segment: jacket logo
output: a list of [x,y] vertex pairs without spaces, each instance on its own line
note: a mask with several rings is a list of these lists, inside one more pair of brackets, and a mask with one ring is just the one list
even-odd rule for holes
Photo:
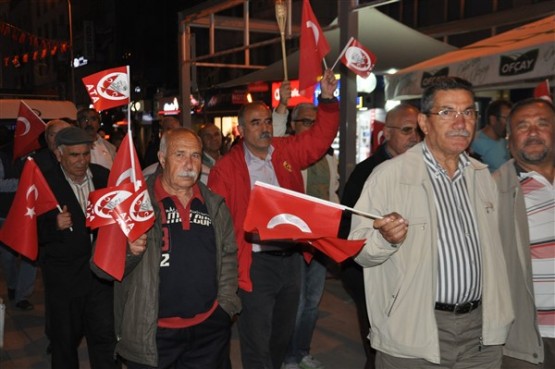
[[500,56],[499,76],[512,76],[527,73],[533,70],[539,53],[539,49],[534,49],[522,54],[513,55],[507,56]]
[[434,73],[423,72],[421,83],[421,88],[425,89],[427,87],[433,83],[435,79],[436,79],[440,77],[445,77],[449,75],[449,67],[445,67],[443,68],[438,70]]
[[283,166],[288,172],[292,172],[292,168],[290,164],[286,161],[283,162]]

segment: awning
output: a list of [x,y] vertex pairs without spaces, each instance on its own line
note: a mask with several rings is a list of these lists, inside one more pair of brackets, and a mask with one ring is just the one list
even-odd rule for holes
[[414,98],[420,96],[423,90],[436,76],[456,76],[467,80],[473,84],[476,91],[482,91],[498,89],[523,88],[533,87],[540,81],[546,79],[554,80],[555,62],[555,14],[543,19],[514,29],[467,46],[406,68],[386,77],[386,87],[385,94],[387,99],[401,99]]
[[[393,68],[400,69],[421,61],[456,49],[456,48],[418,32],[372,8],[364,8],[358,11],[358,34],[357,39],[377,56],[377,62],[373,72],[380,75]],[[275,81],[281,81],[284,77],[282,60],[272,64],[266,68],[218,85],[216,87],[234,87],[262,81],[268,82]],[[344,46],[339,44],[340,29],[336,28],[324,32],[331,49],[330,53],[326,57],[327,66],[331,67]],[[298,73],[299,51],[291,53],[287,58],[289,79],[298,79]]]
[[26,99],[0,99],[0,119],[17,119],[19,111],[20,101],[24,101],[38,116],[46,122],[51,119],[64,118],[76,119],[77,108],[73,102],[69,101],[44,100]]

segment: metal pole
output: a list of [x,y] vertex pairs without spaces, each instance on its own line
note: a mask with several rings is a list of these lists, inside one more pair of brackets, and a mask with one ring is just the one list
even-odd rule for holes
[[71,0],[67,0],[68,10],[69,33],[70,51],[70,61],[69,66],[70,64],[71,92],[71,97],[73,102],[76,103],[75,79],[75,69],[73,64],[74,60],[74,56],[73,33],[72,10]]

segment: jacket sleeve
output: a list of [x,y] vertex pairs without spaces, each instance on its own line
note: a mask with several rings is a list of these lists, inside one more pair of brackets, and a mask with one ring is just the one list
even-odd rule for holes
[[323,157],[333,142],[337,134],[339,126],[339,106],[337,102],[331,103],[321,103],[318,107],[317,118],[316,122],[311,128],[300,134],[286,137],[281,139],[285,145],[292,145],[285,147],[287,151],[295,153],[295,159],[300,169],[305,169]]
[[218,295],[218,301],[224,310],[231,316],[238,314],[241,309],[241,305],[240,300],[237,294],[238,288],[238,269],[237,248],[232,219],[228,208],[223,201],[219,209],[219,213],[218,220],[220,224],[222,237],[220,246],[222,254],[221,265],[221,271]]
[[[387,260],[403,246],[394,246],[385,240],[377,229],[373,229],[373,220],[368,218],[353,214],[350,234],[348,239],[361,239],[366,238],[366,242],[359,254],[355,257],[355,261],[364,267],[369,267],[381,264]],[[376,169],[372,174],[364,186],[358,201],[354,207],[357,210],[373,214],[384,215],[391,212],[388,206],[387,194],[392,190],[387,188],[387,181],[384,181],[380,170]]]

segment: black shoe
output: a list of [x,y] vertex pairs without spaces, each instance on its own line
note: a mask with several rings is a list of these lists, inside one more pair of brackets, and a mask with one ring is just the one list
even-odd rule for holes
[[27,300],[21,300],[15,304],[16,308],[17,308],[20,310],[27,311],[32,310],[34,309],[34,305]]
[[12,289],[8,288],[8,297],[9,301],[13,301],[15,298],[15,291],[16,293],[15,289]]

